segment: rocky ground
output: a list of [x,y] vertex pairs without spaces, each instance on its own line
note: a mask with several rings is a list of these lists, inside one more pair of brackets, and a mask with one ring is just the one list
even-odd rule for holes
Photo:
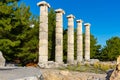
[[99,74],[84,72],[79,72],[73,71],[63,70],[49,69],[41,69],[43,76],[44,80],[107,80],[105,79],[106,75],[107,74]]
[[[107,80],[105,79],[106,75],[107,74],[99,74],[86,72],[82,72],[72,71],[67,70],[51,69],[43,69],[31,67],[19,67],[21,68],[15,67],[17,68],[0,68],[0,80],[12,80],[21,78],[19,79],[22,80],[40,80],[38,79],[33,79],[32,77],[35,77],[33,76],[37,77],[35,75],[41,75],[42,73],[43,79],[41,76],[41,80]],[[23,78],[28,78],[26,77],[31,77],[32,79],[25,79]]]
[[41,77],[41,72],[39,68],[31,67],[0,67],[0,80],[39,80],[37,79]]

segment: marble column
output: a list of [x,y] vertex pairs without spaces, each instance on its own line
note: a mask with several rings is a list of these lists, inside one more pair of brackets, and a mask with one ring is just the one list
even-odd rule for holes
[[40,6],[40,19],[39,32],[39,63],[44,63],[48,61],[48,9],[50,6],[47,2],[43,1],[40,2],[36,4],[39,6]]
[[85,28],[85,59],[86,61],[90,61],[90,23],[86,23],[84,24]]
[[65,14],[65,12],[61,9],[57,9],[56,11],[55,9],[56,15],[56,40],[55,53],[55,62],[59,63],[63,63],[63,14]]
[[83,43],[82,30],[82,22],[84,21],[80,20],[75,21],[77,22],[77,62],[79,62],[83,61]]
[[67,49],[67,63],[69,64],[73,64],[74,62],[74,18],[75,18],[72,14],[67,16],[68,22],[68,39],[67,42],[68,40]]

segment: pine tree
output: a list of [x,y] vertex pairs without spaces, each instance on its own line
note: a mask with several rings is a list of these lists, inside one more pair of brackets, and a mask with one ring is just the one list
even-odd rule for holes
[[[3,53],[5,57],[8,62],[12,62],[18,59],[19,60],[21,61],[19,62],[23,62],[29,59],[29,60],[31,59],[32,60],[30,56],[33,55],[28,51],[30,51],[29,47],[26,47],[26,43],[28,43],[31,38],[31,33],[32,29],[30,27],[30,19],[31,13],[29,11],[30,7],[27,7],[23,4],[20,5],[20,7],[18,6],[16,1],[19,1],[17,0],[4,0],[0,1],[0,49]],[[28,45],[30,45],[29,43]],[[37,41],[36,42],[37,44]]]
[[102,48],[100,56],[101,60],[108,61],[113,61],[117,59],[117,58],[120,54],[120,38],[116,36],[114,37],[112,37],[106,41],[106,46],[105,46]]
[[56,15],[54,9],[51,8],[48,14],[48,48],[49,52],[48,50],[49,54],[49,60],[53,60],[54,62],[55,58],[55,34],[56,20]]

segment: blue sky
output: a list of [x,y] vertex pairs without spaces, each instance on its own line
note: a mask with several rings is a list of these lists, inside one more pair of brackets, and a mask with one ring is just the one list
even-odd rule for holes
[[[64,16],[64,27],[67,28],[66,25],[67,27],[67,20],[66,16],[70,14],[72,14],[76,17],[75,20],[75,28],[76,26],[76,21],[77,19],[81,19],[85,22],[83,23],[89,22],[91,25],[91,34],[92,34],[97,38],[98,42],[98,44],[105,45],[106,40],[110,39],[112,36],[116,36],[120,37],[120,0],[44,0],[49,3],[53,9],[57,9],[60,8],[64,10],[66,14]],[[39,8],[36,4],[41,1],[43,0],[21,0],[21,2],[23,2],[28,6],[30,6],[30,11],[35,15],[39,15]],[[83,33],[84,31],[84,25],[83,27]]]

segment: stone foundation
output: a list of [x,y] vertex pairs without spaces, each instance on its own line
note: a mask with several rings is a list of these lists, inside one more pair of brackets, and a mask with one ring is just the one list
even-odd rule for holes
[[38,64],[40,68],[56,68],[67,67],[67,64],[54,62],[55,61],[49,61],[45,63],[40,63]]

